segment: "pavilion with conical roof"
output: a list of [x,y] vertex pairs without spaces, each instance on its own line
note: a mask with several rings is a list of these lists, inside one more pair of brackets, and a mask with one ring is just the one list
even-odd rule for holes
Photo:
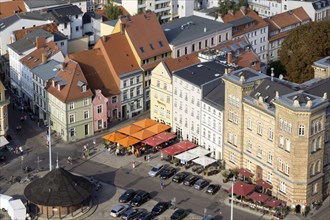
[[26,187],[24,191],[24,195],[29,202],[36,205],[38,214],[46,214],[47,218],[52,217],[57,217],[61,218],[69,215],[70,213],[73,217],[73,212],[83,207],[88,204],[91,197],[92,187],[91,182],[83,177],[77,176],[69,172],[62,168],[56,167],[58,168],[54,169],[41,178],[33,181],[28,185]]

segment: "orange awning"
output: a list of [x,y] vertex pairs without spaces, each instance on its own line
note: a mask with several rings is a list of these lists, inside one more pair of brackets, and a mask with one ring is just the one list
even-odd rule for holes
[[148,130],[154,133],[158,134],[171,128],[172,127],[159,123],[157,124],[156,124],[152,126],[147,128],[147,130]]
[[142,127],[131,124],[131,125],[125,127],[118,130],[117,131],[124,134],[131,135],[143,129]]
[[140,142],[141,141],[133,137],[129,136],[125,138],[117,141],[117,143],[124,147],[128,147],[135,144]]
[[156,134],[148,130],[142,130],[138,132],[131,135],[131,136],[136,138],[140,140],[144,140],[155,135],[156,135]]
[[157,122],[151,119],[145,118],[147,119],[143,119],[137,122],[133,123],[133,124],[143,128],[146,128],[154,125],[158,123]]
[[116,141],[124,138],[128,136],[121,133],[114,132],[109,134],[108,134],[102,137],[102,138],[112,142],[116,142]]

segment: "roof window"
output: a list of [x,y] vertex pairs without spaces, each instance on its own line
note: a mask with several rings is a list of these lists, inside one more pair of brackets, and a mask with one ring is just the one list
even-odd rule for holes
[[255,94],[255,98],[258,98],[261,94],[262,93],[258,92]]
[[40,59],[37,58],[33,61],[36,62]]
[[141,52],[144,53],[145,52],[143,47],[140,47]]
[[152,44],[151,43],[149,44],[151,49],[154,50],[154,48]]
[[29,56],[27,60],[28,61],[32,59],[33,57],[34,56]]
[[163,47],[163,45],[162,41],[159,41],[159,46],[162,47]]

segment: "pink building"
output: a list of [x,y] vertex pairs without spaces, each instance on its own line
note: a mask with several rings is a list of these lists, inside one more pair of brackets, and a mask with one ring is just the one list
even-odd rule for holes
[[97,132],[102,130],[107,129],[108,125],[108,114],[107,116],[108,110],[108,98],[106,98],[99,89],[95,91],[95,95],[92,102],[93,104],[93,120],[94,118],[93,124],[94,128],[94,132]]
[[121,118],[121,114],[120,109],[121,109],[120,102],[120,95],[114,95],[109,98],[108,105],[108,116],[110,119],[110,121],[116,121],[116,120]]

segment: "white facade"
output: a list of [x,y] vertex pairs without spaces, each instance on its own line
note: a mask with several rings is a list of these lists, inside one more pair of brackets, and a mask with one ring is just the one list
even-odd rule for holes
[[190,140],[196,143],[200,143],[200,122],[201,106],[201,102],[202,92],[200,88],[178,77],[174,73],[173,78],[173,126],[172,130],[175,131],[180,138]]
[[278,14],[282,13],[282,7],[283,7],[281,3],[277,1],[273,0],[274,1],[268,0],[249,0],[249,6],[259,14],[259,16],[263,17],[264,18],[272,16]]
[[102,17],[98,18],[100,19],[96,19],[92,17],[91,16],[91,21],[92,22],[83,24],[83,34],[85,35],[87,33],[94,33],[91,35],[89,35],[89,43],[90,45],[94,45],[100,37],[101,33],[100,28],[102,21]]
[[[6,27],[2,28],[0,27],[0,54],[2,55],[6,54],[8,49],[7,45],[13,43],[13,39],[11,37],[12,32],[17,30],[31,27],[36,26],[47,24],[52,22],[53,21],[26,19],[19,19],[14,23]],[[0,25],[1,25],[1,19],[0,21]]]
[[58,30],[66,36],[69,40],[73,39],[77,39],[82,37],[83,29],[82,14],[79,15],[71,16],[70,20],[72,21],[67,23],[62,23],[58,24]]
[[201,122],[201,140],[200,144],[206,149],[207,149],[213,153],[211,154],[215,156],[213,157],[218,160],[218,159],[222,159],[222,152],[223,143],[222,145],[223,138],[222,140],[223,128],[223,110],[218,109],[211,105],[206,101],[202,100],[202,106],[201,113],[202,111]]
[[68,53],[68,40],[66,39],[61,40],[55,41],[55,43],[59,48],[65,57]]
[[[171,48],[173,52],[172,53],[172,57],[175,58],[189,54],[209,47],[213,47],[217,45],[223,41],[230,40],[232,39],[232,27],[216,32],[206,35],[201,38],[196,39],[193,41],[185,42],[184,44],[178,45],[170,45]],[[204,29],[205,33],[206,32],[208,31]]]
[[183,17],[187,17],[193,15],[193,13],[195,6],[195,1],[193,0],[177,0],[178,12],[178,16],[179,18]]
[[[146,9],[147,3],[146,5],[147,0],[122,0],[122,6],[132,15],[134,15],[145,11]],[[150,6],[150,3],[149,4]]]
[[147,0],[146,3],[146,9],[149,10],[153,11],[155,12],[157,17],[159,17],[159,18],[162,23],[165,22],[170,21],[168,20],[172,19],[172,0]]
[[130,118],[142,112],[143,110],[143,76],[142,71],[137,71],[139,72],[125,74],[121,76],[120,82],[121,100],[121,118]]
[[52,5],[48,5],[44,4],[43,5],[39,7],[35,7],[31,8],[25,3],[26,9],[28,11],[39,11],[43,9],[47,9],[49,8],[61,6],[65,5],[69,5],[70,4],[78,6],[83,12],[83,13],[87,12],[87,0],[82,0],[78,2],[78,1],[71,2],[70,0],[65,1],[67,2],[63,2],[63,4]]

